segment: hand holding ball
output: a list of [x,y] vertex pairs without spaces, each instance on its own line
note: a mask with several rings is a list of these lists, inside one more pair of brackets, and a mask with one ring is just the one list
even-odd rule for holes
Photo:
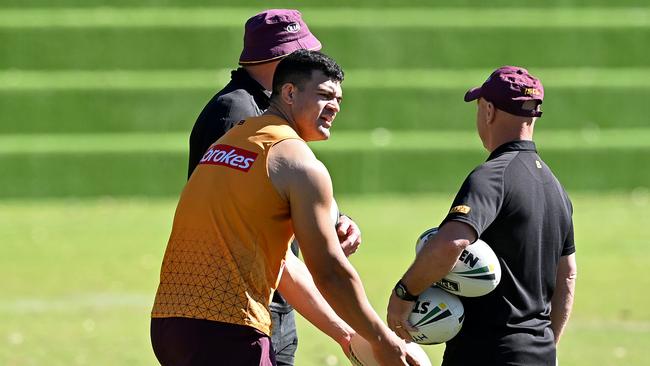
[[[349,358],[353,366],[380,366],[376,359],[375,359],[371,344],[356,333],[350,340],[350,353]],[[421,366],[430,366],[432,365],[427,355],[421,347],[414,343],[406,343],[406,351],[419,362]]]

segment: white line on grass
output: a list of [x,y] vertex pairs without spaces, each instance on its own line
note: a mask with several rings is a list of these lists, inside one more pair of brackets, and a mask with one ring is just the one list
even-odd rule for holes
[[223,85],[229,80],[230,70],[222,69],[220,70],[169,70],[135,71],[118,70],[112,71],[28,71],[14,70],[0,71],[0,90],[138,90],[193,89],[209,88],[213,89],[217,85]]
[[85,293],[81,294],[73,295],[57,298],[28,298],[12,300],[4,300],[0,301],[0,313],[24,314],[33,313],[68,312],[76,312],[80,310],[87,309],[97,310],[129,307],[132,308],[146,308],[151,306],[153,302],[153,294],[113,293]]
[[[123,153],[156,152],[186,153],[187,145],[187,132],[175,133],[120,133],[98,134],[44,134],[22,135],[0,135],[0,154],[93,153]],[[481,151],[482,148],[475,131],[392,131],[381,128],[367,131],[334,131],[328,144],[312,143],[314,151],[335,151],[339,150],[352,151],[381,149],[393,151],[404,151],[425,150],[430,151],[443,150]],[[555,150],[590,149],[650,149],[650,128],[646,129],[597,129],[540,131],[536,133],[536,140],[543,151]],[[148,143],[156,140],[155,144]]]
[[[650,27],[650,8],[600,8],[596,7],[551,9],[547,8],[442,8],[438,7],[426,8],[405,7],[384,9],[370,8],[301,8],[302,13],[309,25],[314,28],[358,27],[373,28],[381,27],[386,28],[402,27],[409,28],[497,28],[617,28]],[[247,18],[261,9],[253,8],[211,7],[174,8],[158,7],[126,8],[96,7],[98,8],[58,8],[6,9],[0,10],[0,28],[87,28],[108,27],[112,28],[129,27],[139,28],[176,27],[192,28],[201,27],[233,27],[240,28]]]
[[[0,91],[35,90],[168,90],[215,89],[216,86],[225,84],[230,79],[230,69],[213,70],[146,70],[50,71],[0,70]],[[481,84],[492,69],[348,69],[346,73],[345,88],[400,89],[462,89]],[[546,87],[563,88],[650,88],[650,68],[530,68],[530,72],[540,77]]]

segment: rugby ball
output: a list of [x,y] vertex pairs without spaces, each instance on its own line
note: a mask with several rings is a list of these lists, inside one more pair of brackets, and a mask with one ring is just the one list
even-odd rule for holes
[[[371,345],[362,337],[356,334],[351,337],[350,346],[349,359],[354,366],[378,366],[380,365],[375,358]],[[417,360],[421,366],[432,366],[431,362],[424,350],[417,344],[413,343],[406,343],[406,351]]]
[[[467,297],[476,297],[485,295],[494,290],[499,284],[501,277],[501,269],[499,261],[496,255],[489,245],[480,239],[477,240],[462,251],[457,262],[449,273],[439,281],[435,283],[435,285],[455,295]],[[418,239],[416,243],[416,253],[419,253],[424,244],[428,240],[438,232],[437,228],[433,228],[424,232]]]
[[438,233],[438,227],[434,227],[434,228],[429,229],[422,233],[418,238],[416,242],[416,255],[418,254],[424,245],[429,239],[431,237]]
[[408,320],[418,331],[409,331],[413,342],[426,345],[443,343],[451,339],[460,331],[465,317],[463,305],[458,297],[439,288],[435,287],[430,287],[418,296]]
[[338,222],[339,216],[339,211],[337,203],[333,197],[332,199],[332,204],[330,210],[330,217],[332,221],[334,226],[336,226]]

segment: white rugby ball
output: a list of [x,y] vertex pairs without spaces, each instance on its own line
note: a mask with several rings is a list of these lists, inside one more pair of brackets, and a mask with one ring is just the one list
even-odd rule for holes
[[[371,345],[362,337],[356,334],[351,338],[350,347],[350,352],[349,359],[354,366],[376,366],[380,365],[375,358]],[[432,366],[431,362],[424,350],[417,344],[413,343],[406,343],[406,351],[417,360],[418,360],[421,366]]]
[[421,234],[418,238],[416,242],[416,255],[418,254],[428,239],[438,233],[438,227],[434,227],[427,230]]
[[337,203],[333,197],[332,199],[332,204],[330,210],[330,217],[332,221],[334,226],[336,226],[338,222],[339,216],[339,211]]
[[437,344],[445,342],[451,339],[460,331],[465,317],[463,305],[458,297],[443,290],[436,287],[431,287],[420,294],[409,317],[409,322],[419,330],[409,332],[413,341],[420,344]]
[[[499,261],[496,255],[489,245],[480,239],[477,239],[477,241],[469,245],[461,254],[458,260],[450,272],[445,277],[434,284],[439,287],[453,294],[468,297],[476,297],[486,295],[495,289],[499,284],[501,277],[501,269]],[[424,232],[418,239],[416,243],[416,254],[420,251],[425,242],[433,235],[437,233],[437,228],[433,228]]]

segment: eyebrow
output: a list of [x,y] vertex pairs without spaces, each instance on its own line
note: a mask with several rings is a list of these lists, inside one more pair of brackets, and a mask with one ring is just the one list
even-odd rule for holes
[[329,87],[324,86],[320,86],[322,87],[319,87],[319,92],[324,93],[325,93],[328,95],[334,96],[339,102],[339,103],[343,100],[343,96],[342,95],[338,96],[336,96],[336,93],[334,89]]

